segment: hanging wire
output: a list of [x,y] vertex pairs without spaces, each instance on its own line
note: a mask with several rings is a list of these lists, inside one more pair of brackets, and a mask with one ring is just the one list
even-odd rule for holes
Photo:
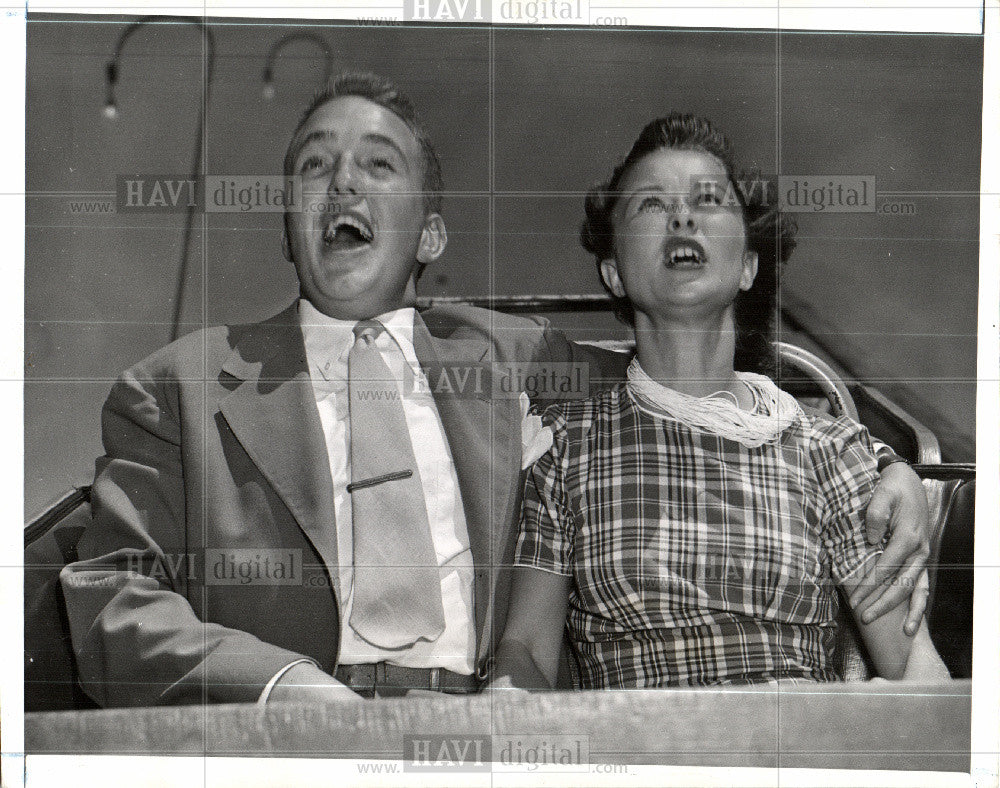
[[[204,129],[214,65],[215,45],[213,33],[203,20],[189,17],[154,15],[143,17],[127,26],[118,38],[112,58],[106,65],[106,100],[103,112],[108,119],[116,119],[118,112],[114,91],[120,75],[121,56],[126,43],[135,32],[147,25],[181,24],[194,26],[200,30],[202,37],[202,90],[199,108],[191,175],[190,181],[198,182],[202,167]],[[183,300],[189,264],[189,248],[197,206],[195,200],[188,200],[180,264],[174,300],[174,307],[171,325],[171,341],[177,339],[180,329],[180,323],[183,312]]]

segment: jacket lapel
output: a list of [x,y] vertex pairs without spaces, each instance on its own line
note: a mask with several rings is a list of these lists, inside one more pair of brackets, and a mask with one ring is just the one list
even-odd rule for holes
[[453,458],[464,510],[475,568],[475,616],[478,639],[478,656],[482,657],[488,650],[498,576],[504,562],[513,523],[509,505],[511,488],[516,483],[520,457],[519,405],[516,399],[493,397],[489,341],[478,335],[457,338],[434,336],[418,314],[414,322],[414,349],[428,380]]
[[285,504],[322,558],[334,579],[338,565],[333,488],[324,436],[316,405],[295,304],[274,317],[252,327],[240,338],[222,371],[241,381],[220,403],[220,410],[237,439]]
[[[499,575],[510,558],[514,517],[511,490],[517,482],[520,463],[520,416],[517,398],[493,397],[490,344],[483,336],[434,336],[418,313],[414,322],[414,350],[427,377],[455,465],[475,568],[474,595],[479,658],[489,651]],[[336,577],[338,562],[333,489],[325,443],[309,373],[295,304],[273,318],[253,326],[240,338],[222,370],[239,382],[220,404],[220,410],[237,439],[288,508],[328,567],[332,577]]]

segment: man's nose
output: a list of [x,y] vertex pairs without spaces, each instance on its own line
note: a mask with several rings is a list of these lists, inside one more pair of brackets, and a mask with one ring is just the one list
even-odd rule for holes
[[694,234],[697,230],[697,223],[692,213],[682,204],[675,204],[670,213],[670,217],[668,221],[668,227],[671,232],[675,234]]
[[344,197],[357,195],[358,187],[358,174],[350,156],[340,156],[335,165],[329,187],[330,193]]

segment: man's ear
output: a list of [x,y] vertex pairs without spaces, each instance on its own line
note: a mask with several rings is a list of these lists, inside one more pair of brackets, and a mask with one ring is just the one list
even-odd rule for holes
[[601,260],[600,267],[600,271],[602,279],[605,284],[617,298],[622,298],[626,295],[624,286],[619,274],[616,261],[612,259]]
[[744,291],[749,290],[752,286],[756,276],[758,268],[758,256],[756,252],[748,250],[744,252],[743,261],[743,267],[740,282],[740,289]]
[[426,217],[424,227],[422,231],[416,257],[419,263],[427,265],[437,260],[444,253],[447,243],[447,235],[444,220],[438,213],[431,213]]

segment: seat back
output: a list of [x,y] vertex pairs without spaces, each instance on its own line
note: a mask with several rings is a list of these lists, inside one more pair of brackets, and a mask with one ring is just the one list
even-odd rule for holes
[[854,420],[858,421],[858,411],[848,387],[832,367],[813,353],[795,345],[785,342],[775,342],[774,346],[777,352],[783,386],[795,379],[794,371],[798,371],[812,384],[818,387],[823,396],[828,400],[832,414],[836,416],[845,415]]
[[975,497],[976,483],[974,477],[955,480],[927,480],[938,486],[941,515],[932,545],[930,560],[931,572],[931,595],[928,605],[928,626],[934,645],[954,678],[972,678],[972,640],[973,622]]
[[25,712],[94,708],[95,704],[83,693],[79,686],[59,574],[63,566],[77,559],[76,544],[90,522],[89,487],[71,493],[25,528],[24,577],[24,600]]

